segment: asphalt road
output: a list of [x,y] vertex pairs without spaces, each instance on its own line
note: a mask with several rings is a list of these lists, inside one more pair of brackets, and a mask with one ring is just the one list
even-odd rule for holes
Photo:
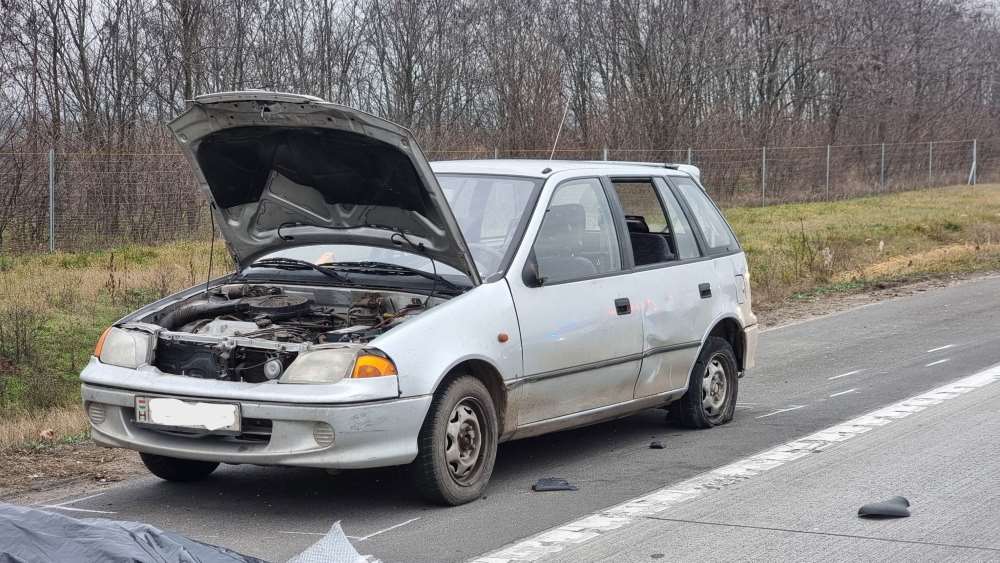
[[[446,509],[426,506],[411,489],[404,469],[345,472],[332,476],[323,471],[252,467],[223,467],[205,482],[183,485],[144,478],[123,483],[93,497],[76,502],[71,498],[48,502],[96,512],[68,514],[142,521],[272,561],[283,561],[306,548],[339,520],[359,551],[389,561],[451,561],[468,559],[548,528],[897,401],[1000,362],[1000,277],[990,277],[766,331],[761,338],[758,368],[741,382],[737,419],[727,426],[706,431],[685,431],[666,425],[662,411],[652,410],[615,422],[502,445],[487,497],[467,506]],[[577,492],[535,493],[529,489],[539,477],[563,477],[580,487]],[[651,440],[662,441],[666,449],[649,449]]]

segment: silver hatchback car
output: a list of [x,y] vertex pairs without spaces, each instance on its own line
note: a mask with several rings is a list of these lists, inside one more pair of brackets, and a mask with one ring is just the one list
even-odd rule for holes
[[82,377],[82,396],[97,444],[137,450],[152,473],[175,482],[207,477],[220,463],[355,468],[410,464],[420,491],[433,502],[458,505],[479,498],[493,471],[498,443],[617,418],[647,408],[668,407],[670,419],[690,428],[708,428],[733,419],[739,379],[754,364],[758,330],[751,307],[747,261],[727,223],[701,186],[693,166],[616,162],[504,160],[426,162],[409,131],[385,120],[309,96],[251,91],[200,96],[170,126],[191,160],[237,267],[235,272],[155,302],[123,318],[103,334]]

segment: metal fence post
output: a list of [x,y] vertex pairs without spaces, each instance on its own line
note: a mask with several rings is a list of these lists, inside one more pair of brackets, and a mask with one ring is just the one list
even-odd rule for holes
[[880,193],[885,191],[885,145],[884,141],[881,145],[880,177],[879,188]]
[[931,186],[933,185],[933,141],[930,141],[929,144],[928,171],[928,185]]
[[972,150],[972,165],[970,170],[969,181],[968,183],[973,186],[975,186],[977,181],[977,139],[973,139]]
[[609,160],[609,152],[607,147],[605,145],[602,150],[602,154],[604,162]]
[[826,199],[829,200],[830,198],[830,166],[831,150],[831,146],[828,144],[826,147],[826,168],[825,181]]
[[49,252],[54,252],[55,248],[55,155],[54,148],[50,148],[48,152],[49,178],[49,215],[48,219],[49,225],[49,241],[48,239]]
[[767,172],[766,161],[766,146],[762,147],[761,182],[761,207],[766,206],[766,176]]
[[687,164],[690,165],[693,163],[692,152],[692,148],[688,146],[687,153]]

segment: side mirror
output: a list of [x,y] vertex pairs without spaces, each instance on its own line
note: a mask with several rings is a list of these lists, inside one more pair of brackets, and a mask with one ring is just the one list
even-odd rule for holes
[[537,261],[533,251],[529,256],[522,271],[522,279],[524,284],[528,287],[541,287],[544,283],[544,279],[539,274]]

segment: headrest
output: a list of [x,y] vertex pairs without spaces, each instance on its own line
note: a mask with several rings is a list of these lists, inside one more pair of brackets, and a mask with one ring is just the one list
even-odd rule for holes
[[626,221],[629,232],[640,233],[649,233],[650,230],[643,216],[639,215],[625,215]]

